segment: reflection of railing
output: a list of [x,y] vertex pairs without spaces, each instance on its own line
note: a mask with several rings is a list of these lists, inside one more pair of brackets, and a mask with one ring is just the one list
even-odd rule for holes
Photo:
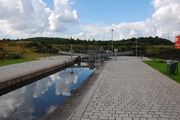
[[85,61],[87,62],[80,62],[76,64],[73,64],[75,65],[68,67],[71,68],[85,68],[94,69],[95,67],[95,62],[91,62]]
[[[77,61],[80,62],[88,62],[88,66],[90,69],[94,69],[94,67],[99,67],[101,65],[102,61],[103,61],[109,57],[109,52],[104,50],[85,50],[81,51],[81,53],[76,53],[63,51],[59,51],[60,54],[64,54],[74,56],[78,56]],[[84,66],[80,66],[78,67],[82,67]]]
[[[81,58],[81,62],[89,62],[93,63],[94,67],[99,67],[102,61],[103,61],[108,58],[109,55],[108,54],[105,50],[85,50],[80,52],[83,54],[86,54],[88,56],[86,58],[82,59]],[[91,65],[92,67],[92,64]]]
[[107,58],[108,58],[108,53],[104,50],[83,50],[85,51],[81,51],[81,53],[86,54],[88,56],[88,60],[92,62],[96,62],[104,60]]

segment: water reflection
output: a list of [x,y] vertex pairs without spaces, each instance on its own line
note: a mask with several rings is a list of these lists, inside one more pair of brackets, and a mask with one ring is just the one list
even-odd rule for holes
[[42,119],[54,110],[66,97],[71,95],[71,90],[78,87],[93,71],[94,70],[85,69],[73,68],[75,69],[70,68],[63,71],[59,72],[42,79],[38,81],[23,87],[17,90],[11,92],[0,97],[0,119],[5,120],[10,120],[14,119],[23,120],[31,120]]
[[74,65],[74,67],[78,67],[76,66],[81,67],[89,67],[87,68],[94,70],[92,69],[99,68],[101,65],[101,61],[97,61],[95,62],[81,62],[77,64]]
[[71,94],[71,89],[73,84],[77,84],[78,80],[79,72],[75,71],[70,71],[72,72],[66,71],[63,72],[58,74],[55,74],[50,76],[53,81],[55,81],[56,85],[56,95],[60,95],[61,94],[65,96],[70,96]]

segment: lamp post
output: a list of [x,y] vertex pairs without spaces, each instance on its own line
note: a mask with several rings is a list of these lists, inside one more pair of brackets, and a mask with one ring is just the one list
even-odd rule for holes
[[71,59],[72,59],[73,49],[72,44],[71,46],[71,50],[70,51],[71,55]]
[[137,56],[137,40],[135,41],[136,45],[136,58]]
[[113,29],[111,29],[112,35],[112,40],[111,38],[112,42],[112,54],[113,52]]

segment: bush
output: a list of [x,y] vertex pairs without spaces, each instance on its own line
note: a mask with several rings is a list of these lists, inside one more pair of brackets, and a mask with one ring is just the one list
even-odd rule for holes
[[5,52],[0,54],[0,58],[1,62],[3,60],[18,59],[22,58],[22,53],[15,53],[9,52]]
[[18,59],[22,58],[20,53],[12,53],[11,55],[11,59]]

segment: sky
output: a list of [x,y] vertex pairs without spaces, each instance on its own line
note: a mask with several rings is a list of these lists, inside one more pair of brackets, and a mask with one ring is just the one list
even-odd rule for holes
[[101,40],[108,40],[112,39],[112,28],[113,30],[113,40],[119,40],[126,39],[134,37],[136,38],[141,37],[157,36],[168,39],[174,42],[175,36],[180,35],[180,13],[179,15],[180,7],[180,0],[15,0],[0,0],[0,39],[5,38],[11,38],[15,39],[19,38],[38,37],[63,37],[68,38],[73,37],[74,39]]

